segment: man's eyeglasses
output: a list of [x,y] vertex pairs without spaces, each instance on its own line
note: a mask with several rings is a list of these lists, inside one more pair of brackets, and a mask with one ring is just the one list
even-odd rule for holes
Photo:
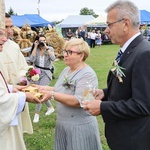
[[77,51],[67,50],[63,50],[63,55],[67,54],[68,55],[72,55],[72,53],[76,53],[79,54],[81,53]]
[[120,22],[124,20],[124,18],[123,18],[121,19],[120,19],[114,22],[110,23],[107,24],[107,28],[109,29],[113,24]]

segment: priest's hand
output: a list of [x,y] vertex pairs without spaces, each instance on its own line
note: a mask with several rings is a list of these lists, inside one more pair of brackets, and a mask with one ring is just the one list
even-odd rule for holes
[[16,87],[13,87],[12,92],[15,93],[19,91]]
[[41,101],[36,97],[35,97],[33,93],[28,92],[24,93],[26,94],[26,102],[35,103],[41,103]]
[[24,86],[14,85],[13,88],[13,92],[23,91],[21,90],[25,88],[28,86]]

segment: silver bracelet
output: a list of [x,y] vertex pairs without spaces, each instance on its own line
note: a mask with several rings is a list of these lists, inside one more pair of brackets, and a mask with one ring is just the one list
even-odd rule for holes
[[54,98],[55,92],[53,91],[51,91],[51,95],[50,100],[54,100]]

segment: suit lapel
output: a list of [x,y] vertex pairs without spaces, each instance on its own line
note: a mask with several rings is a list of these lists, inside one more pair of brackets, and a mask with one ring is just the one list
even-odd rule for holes
[[122,56],[120,60],[119,65],[122,65],[126,60],[135,50],[134,48],[139,44],[142,39],[143,41],[143,37],[144,36],[140,35],[136,37],[129,45]]
[[108,91],[109,89],[109,88],[111,84],[112,79],[116,76],[112,73],[112,71],[110,69],[108,76],[108,81],[107,79],[108,87]]

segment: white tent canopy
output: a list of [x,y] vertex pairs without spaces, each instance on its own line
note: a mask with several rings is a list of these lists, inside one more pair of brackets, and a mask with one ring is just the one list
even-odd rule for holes
[[106,18],[101,15],[98,16],[98,17],[94,19],[84,23],[86,24],[84,25],[91,25],[89,26],[94,25],[105,25],[106,23]]
[[65,20],[58,24],[61,28],[78,27],[80,27],[84,25],[84,23],[94,19],[95,18],[91,15],[71,15],[69,16],[65,19]]

